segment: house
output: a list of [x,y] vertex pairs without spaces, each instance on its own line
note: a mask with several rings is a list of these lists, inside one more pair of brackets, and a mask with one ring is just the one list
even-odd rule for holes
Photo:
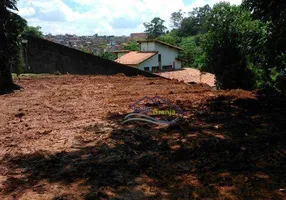
[[183,50],[183,49],[161,41],[157,40],[146,40],[144,41],[139,41],[141,47],[141,51],[123,51],[117,52],[118,58],[116,62],[140,69],[140,70],[156,72],[159,71],[165,71],[177,69],[181,69],[182,65],[180,59],[178,58],[179,52]]

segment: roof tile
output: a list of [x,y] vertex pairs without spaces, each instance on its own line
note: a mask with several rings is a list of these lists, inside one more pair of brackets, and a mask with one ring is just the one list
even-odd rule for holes
[[127,65],[136,65],[140,64],[146,60],[157,54],[159,52],[145,52],[137,51],[134,51],[130,52],[117,59],[116,62]]

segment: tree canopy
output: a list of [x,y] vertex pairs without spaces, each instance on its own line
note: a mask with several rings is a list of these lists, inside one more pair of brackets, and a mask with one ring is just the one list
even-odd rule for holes
[[42,36],[43,38],[43,32],[42,34],[41,27],[39,26],[34,26],[36,27],[32,26],[26,26],[23,33],[24,36],[29,36],[27,35],[37,37],[41,38]]
[[228,3],[219,3],[214,6],[207,19],[207,25],[209,28],[209,32],[205,35],[204,40],[203,47],[206,53],[206,70],[216,74],[217,84],[220,88],[234,88],[253,89],[255,84],[254,81],[254,74],[251,67],[259,62],[255,62],[255,58],[259,57],[259,46],[258,39],[263,37],[263,25],[258,21],[253,20],[250,12],[241,8],[240,6],[233,6]]
[[130,41],[130,42],[123,45],[123,49],[125,50],[134,51],[140,51],[140,45],[135,41]]
[[158,17],[155,17],[152,21],[148,23],[144,23],[145,29],[146,27],[145,33],[147,33],[148,37],[148,39],[153,39],[157,38],[165,33],[165,32],[167,28],[167,27],[164,26],[164,23],[165,21]]
[[194,8],[193,11],[189,12],[189,16],[187,17],[182,19],[181,22],[180,26],[178,27],[179,33],[179,35],[184,37],[197,35],[198,34],[203,34],[207,32],[207,27],[205,23],[208,15],[210,13],[211,9],[212,8],[208,5],[205,5],[205,6],[197,8]]
[[180,28],[182,20],[184,19],[184,13],[181,9],[177,12],[172,13],[170,18],[171,26],[172,27],[175,29],[176,29]]
[[184,67],[195,67],[215,74],[218,88],[230,89],[235,88],[254,89],[259,88],[270,87],[286,94],[286,1],[280,0],[267,0],[263,1],[255,0],[243,0],[242,5],[237,6],[224,2],[216,4],[212,7],[208,5],[191,10],[187,15],[181,10],[171,14],[170,19],[172,30],[168,31],[161,35],[158,39],[171,44],[179,46],[185,50],[179,54]]
[[253,0],[244,0],[242,4],[243,7],[249,10],[254,18],[260,20],[265,23],[268,24],[267,37],[265,44],[265,49],[264,56],[265,54],[264,70],[267,76],[267,80],[269,84],[274,85],[278,89],[286,93],[286,36],[286,1],[282,0],[267,0],[263,1]]

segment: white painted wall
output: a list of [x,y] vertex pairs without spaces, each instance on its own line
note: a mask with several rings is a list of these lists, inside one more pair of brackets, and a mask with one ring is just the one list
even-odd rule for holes
[[155,48],[155,42],[142,42],[141,45],[141,51],[156,51]]
[[178,60],[175,60],[175,69],[182,69],[182,62]]
[[159,43],[156,43],[155,46],[155,51],[156,51],[160,52],[157,54],[161,54],[162,60],[162,66],[167,65],[171,65],[173,66],[174,61],[175,63],[175,69],[179,69],[182,68],[181,62],[175,59],[178,58],[179,51],[178,50],[167,46]]
[[158,60],[158,54],[161,54],[162,62],[162,67],[165,66],[172,65],[174,68],[174,63],[175,65],[175,69],[181,69],[182,67],[181,61],[176,60],[176,58],[178,58],[179,51],[178,50],[159,43],[151,42],[142,42],[141,45],[141,51],[158,51],[159,53],[152,58],[147,61],[146,61],[140,65],[140,69],[142,68],[144,71],[144,67],[150,66],[157,66],[159,65]]
[[152,67],[155,66],[159,66],[158,58],[158,54],[156,55],[155,55],[149,59],[140,64],[138,67],[140,70],[144,70],[145,67],[149,67],[149,71],[151,72],[152,71]]

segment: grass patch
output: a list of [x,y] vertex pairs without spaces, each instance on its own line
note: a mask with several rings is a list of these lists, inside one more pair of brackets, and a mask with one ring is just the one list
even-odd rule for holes
[[[27,73],[23,73],[25,74],[20,74],[19,77],[22,78],[42,78],[51,74],[39,74]],[[12,75],[13,79],[19,78],[18,77],[16,73],[12,73]]]

